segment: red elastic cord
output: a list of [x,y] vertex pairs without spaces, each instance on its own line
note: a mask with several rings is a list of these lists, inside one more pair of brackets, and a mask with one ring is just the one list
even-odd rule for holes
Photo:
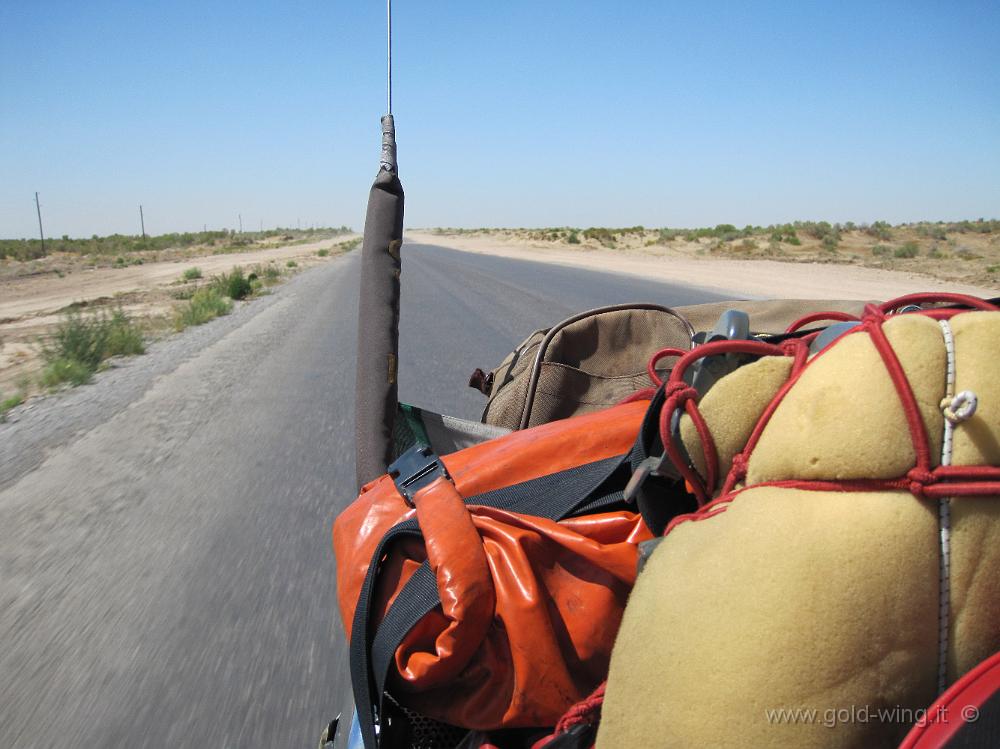
[[669,347],[660,350],[653,354],[648,363],[647,368],[647,372],[650,379],[657,388],[661,385],[662,381],[657,372],[655,367],[660,360],[669,356],[682,357],[689,353],[689,351]]
[[944,293],[924,292],[905,295],[883,303],[878,308],[883,312],[887,313],[905,306],[932,303],[943,303],[961,305],[984,311],[996,311],[1000,308],[980,298],[968,295],[952,293]]
[[606,681],[597,687],[588,697],[572,706],[560,719],[554,730],[554,734],[558,735],[566,732],[575,726],[581,724],[595,725],[599,722],[605,694]]
[[[661,411],[659,424],[661,440],[667,456],[686,481],[700,506],[709,500],[717,482],[718,458],[713,437],[696,405],[698,393],[683,381],[683,375],[691,364],[705,357],[735,353],[765,356],[797,355],[805,349],[804,345],[782,347],[759,341],[733,341],[727,340],[703,344],[690,352],[685,352],[674,366],[669,377],[666,392],[667,398]],[[699,434],[706,468],[705,481],[691,467],[672,438],[671,424],[675,411],[682,407],[692,419]],[[804,353],[801,358],[804,364],[805,357]]]
[[836,311],[819,312],[806,315],[798,319],[786,328],[785,333],[790,334],[811,323],[821,321],[857,321],[859,318],[848,313]]
[[899,398],[908,424],[912,442],[916,456],[916,469],[929,474],[931,468],[931,459],[928,435],[913,391],[899,360],[882,327],[883,320],[868,318],[865,324],[871,339],[881,357]]

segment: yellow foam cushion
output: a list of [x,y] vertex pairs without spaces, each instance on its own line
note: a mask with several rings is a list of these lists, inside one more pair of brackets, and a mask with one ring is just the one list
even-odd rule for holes
[[[898,396],[879,353],[867,333],[849,333],[815,358],[776,410],[748,463],[747,484],[786,479],[840,480],[872,478],[894,478],[904,475],[916,462],[909,430]],[[922,316],[906,315],[891,319],[884,328],[911,383],[931,438],[932,455],[939,455],[942,418],[938,405],[945,392],[945,352],[942,332],[935,321]]]
[[956,354],[956,392],[971,390],[979,397],[978,409],[971,419],[958,425],[954,435],[953,462],[957,465],[1000,465],[1000,442],[998,438],[1000,419],[1000,336],[1000,313],[988,312],[976,312],[956,316],[951,322]]
[[822,493],[766,487],[745,491],[719,516],[678,525],[659,546],[639,577],[627,607],[613,653],[597,747],[782,747],[883,746],[902,738],[909,726],[900,724],[851,724],[839,726],[835,736],[823,723],[782,724],[768,717],[767,710],[815,709],[821,717],[853,705],[925,707],[934,699],[936,682],[938,563],[934,550],[937,533],[936,505],[902,493]]
[[[857,747],[892,745],[907,732],[915,710],[927,707],[936,695],[938,638],[939,546],[938,500],[921,500],[902,492],[820,492],[752,485],[756,482],[792,478],[831,479],[897,477],[913,465],[914,455],[900,403],[875,349],[863,332],[846,336],[813,362],[775,413],[750,461],[748,489],[723,502],[719,514],[679,524],[660,545],[637,580],[613,654],[598,746],[700,746]],[[1000,648],[1000,497],[960,497],[950,500],[951,555],[947,679],[953,681]],[[976,415],[955,428],[953,465],[1000,464],[1000,384],[994,362],[1000,350],[1000,313],[965,313],[952,319],[956,350],[956,390],[972,389],[980,399]],[[937,322],[923,316],[900,316],[884,327],[911,383],[937,465],[944,427],[939,405],[946,386],[944,336]],[[870,717],[880,708],[892,713],[882,719]]]
[[1000,650],[1000,496],[986,497],[964,497],[951,500],[951,608],[950,647],[948,663],[948,681],[953,681],[986,658]]
[[[702,397],[698,405],[715,442],[720,471],[719,484],[723,481],[735,454],[743,448],[762,412],[789,376],[793,361],[788,357],[768,356],[742,367],[721,380]],[[704,479],[706,472],[703,448],[693,421],[687,414],[683,414],[680,423],[681,438],[696,470]]]

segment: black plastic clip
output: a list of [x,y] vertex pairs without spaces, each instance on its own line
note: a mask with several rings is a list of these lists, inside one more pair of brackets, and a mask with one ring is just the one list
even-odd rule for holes
[[388,468],[388,474],[393,480],[400,494],[412,505],[415,494],[438,478],[451,479],[444,465],[430,447],[422,444],[417,444],[402,454]]

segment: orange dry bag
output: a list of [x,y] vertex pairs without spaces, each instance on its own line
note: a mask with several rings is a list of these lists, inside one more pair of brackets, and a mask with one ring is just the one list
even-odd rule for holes
[[340,609],[350,644],[351,674],[365,746],[375,746],[375,727],[385,693],[407,709],[454,726],[476,729],[553,725],[567,708],[604,680],[617,628],[636,574],[638,544],[652,537],[639,512],[623,502],[621,489],[631,474],[633,447],[649,403],[640,401],[518,432],[439,458],[422,445],[408,451],[390,467],[390,473],[364,486],[358,499],[337,518],[333,531]]

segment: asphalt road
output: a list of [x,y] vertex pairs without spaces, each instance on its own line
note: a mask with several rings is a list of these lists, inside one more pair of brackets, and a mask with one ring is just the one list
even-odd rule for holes
[[[311,747],[348,690],[343,637],[335,607],[334,566],[329,534],[334,517],[353,497],[353,392],[358,256],[354,253],[300,275],[271,296],[169,341],[73,393],[43,401],[0,428],[0,747]],[[467,418],[478,418],[484,398],[465,384],[474,367],[491,368],[528,333],[588,307],[631,300],[679,305],[713,299],[707,292],[634,278],[468,254],[412,243],[404,247],[400,388],[403,401]]]

